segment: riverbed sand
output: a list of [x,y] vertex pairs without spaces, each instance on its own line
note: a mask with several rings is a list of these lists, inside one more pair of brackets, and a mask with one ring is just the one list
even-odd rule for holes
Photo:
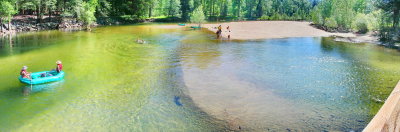
[[[266,39],[277,38],[301,37],[327,37],[331,36],[352,37],[357,37],[352,33],[333,33],[327,32],[323,30],[318,29],[312,26],[310,22],[288,21],[248,21],[244,22],[230,22],[226,23],[206,24],[202,25],[203,27],[208,29],[213,32],[216,32],[219,25],[222,25],[222,37],[227,39],[229,34],[231,39],[242,40]],[[230,33],[227,27],[229,26],[230,28]]]

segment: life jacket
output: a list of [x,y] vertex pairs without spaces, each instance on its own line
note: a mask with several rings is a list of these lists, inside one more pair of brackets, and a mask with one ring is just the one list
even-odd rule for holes
[[56,72],[57,71],[59,74],[61,72],[63,67],[62,64],[57,64]]
[[22,77],[23,78],[27,78],[27,71],[26,70],[22,70],[21,69],[20,74]]

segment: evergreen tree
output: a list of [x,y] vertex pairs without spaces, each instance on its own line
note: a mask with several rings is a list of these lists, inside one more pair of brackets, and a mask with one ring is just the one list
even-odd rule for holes
[[182,16],[181,16],[184,21],[187,21],[189,17],[189,13],[190,9],[189,0],[180,0],[181,7],[179,8],[181,8]]

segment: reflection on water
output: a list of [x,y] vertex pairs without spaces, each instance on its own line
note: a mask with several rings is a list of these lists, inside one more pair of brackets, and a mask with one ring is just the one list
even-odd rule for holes
[[[239,42],[225,42],[213,40],[215,36],[206,32],[171,28],[171,26],[142,25],[138,26],[116,26],[96,28],[93,32],[74,32],[70,33],[55,31],[23,34],[10,39],[0,39],[0,98],[0,130],[7,131],[45,130],[82,131],[88,130],[129,131],[227,131],[232,130],[255,131],[289,131],[293,130],[310,131],[336,130],[340,131],[361,130],[377,111],[393,88],[400,76],[400,52],[368,44],[351,44],[334,42],[328,38],[297,38]],[[30,71],[40,71],[53,68],[55,60],[63,60],[64,70],[68,74],[63,81],[41,85],[27,86],[17,81],[20,66],[28,65]],[[150,44],[140,45],[135,43],[136,38],[142,38]]]

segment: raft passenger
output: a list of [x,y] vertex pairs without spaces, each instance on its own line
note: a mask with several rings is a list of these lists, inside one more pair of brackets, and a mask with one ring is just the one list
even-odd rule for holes
[[21,68],[20,75],[23,77],[21,78],[26,78],[30,79],[31,78],[30,75],[32,73],[28,72],[27,71],[28,67],[27,66],[23,66],[22,70]]
[[57,65],[56,69],[57,73],[60,73],[62,70],[63,66],[61,61],[59,59],[56,63]]

